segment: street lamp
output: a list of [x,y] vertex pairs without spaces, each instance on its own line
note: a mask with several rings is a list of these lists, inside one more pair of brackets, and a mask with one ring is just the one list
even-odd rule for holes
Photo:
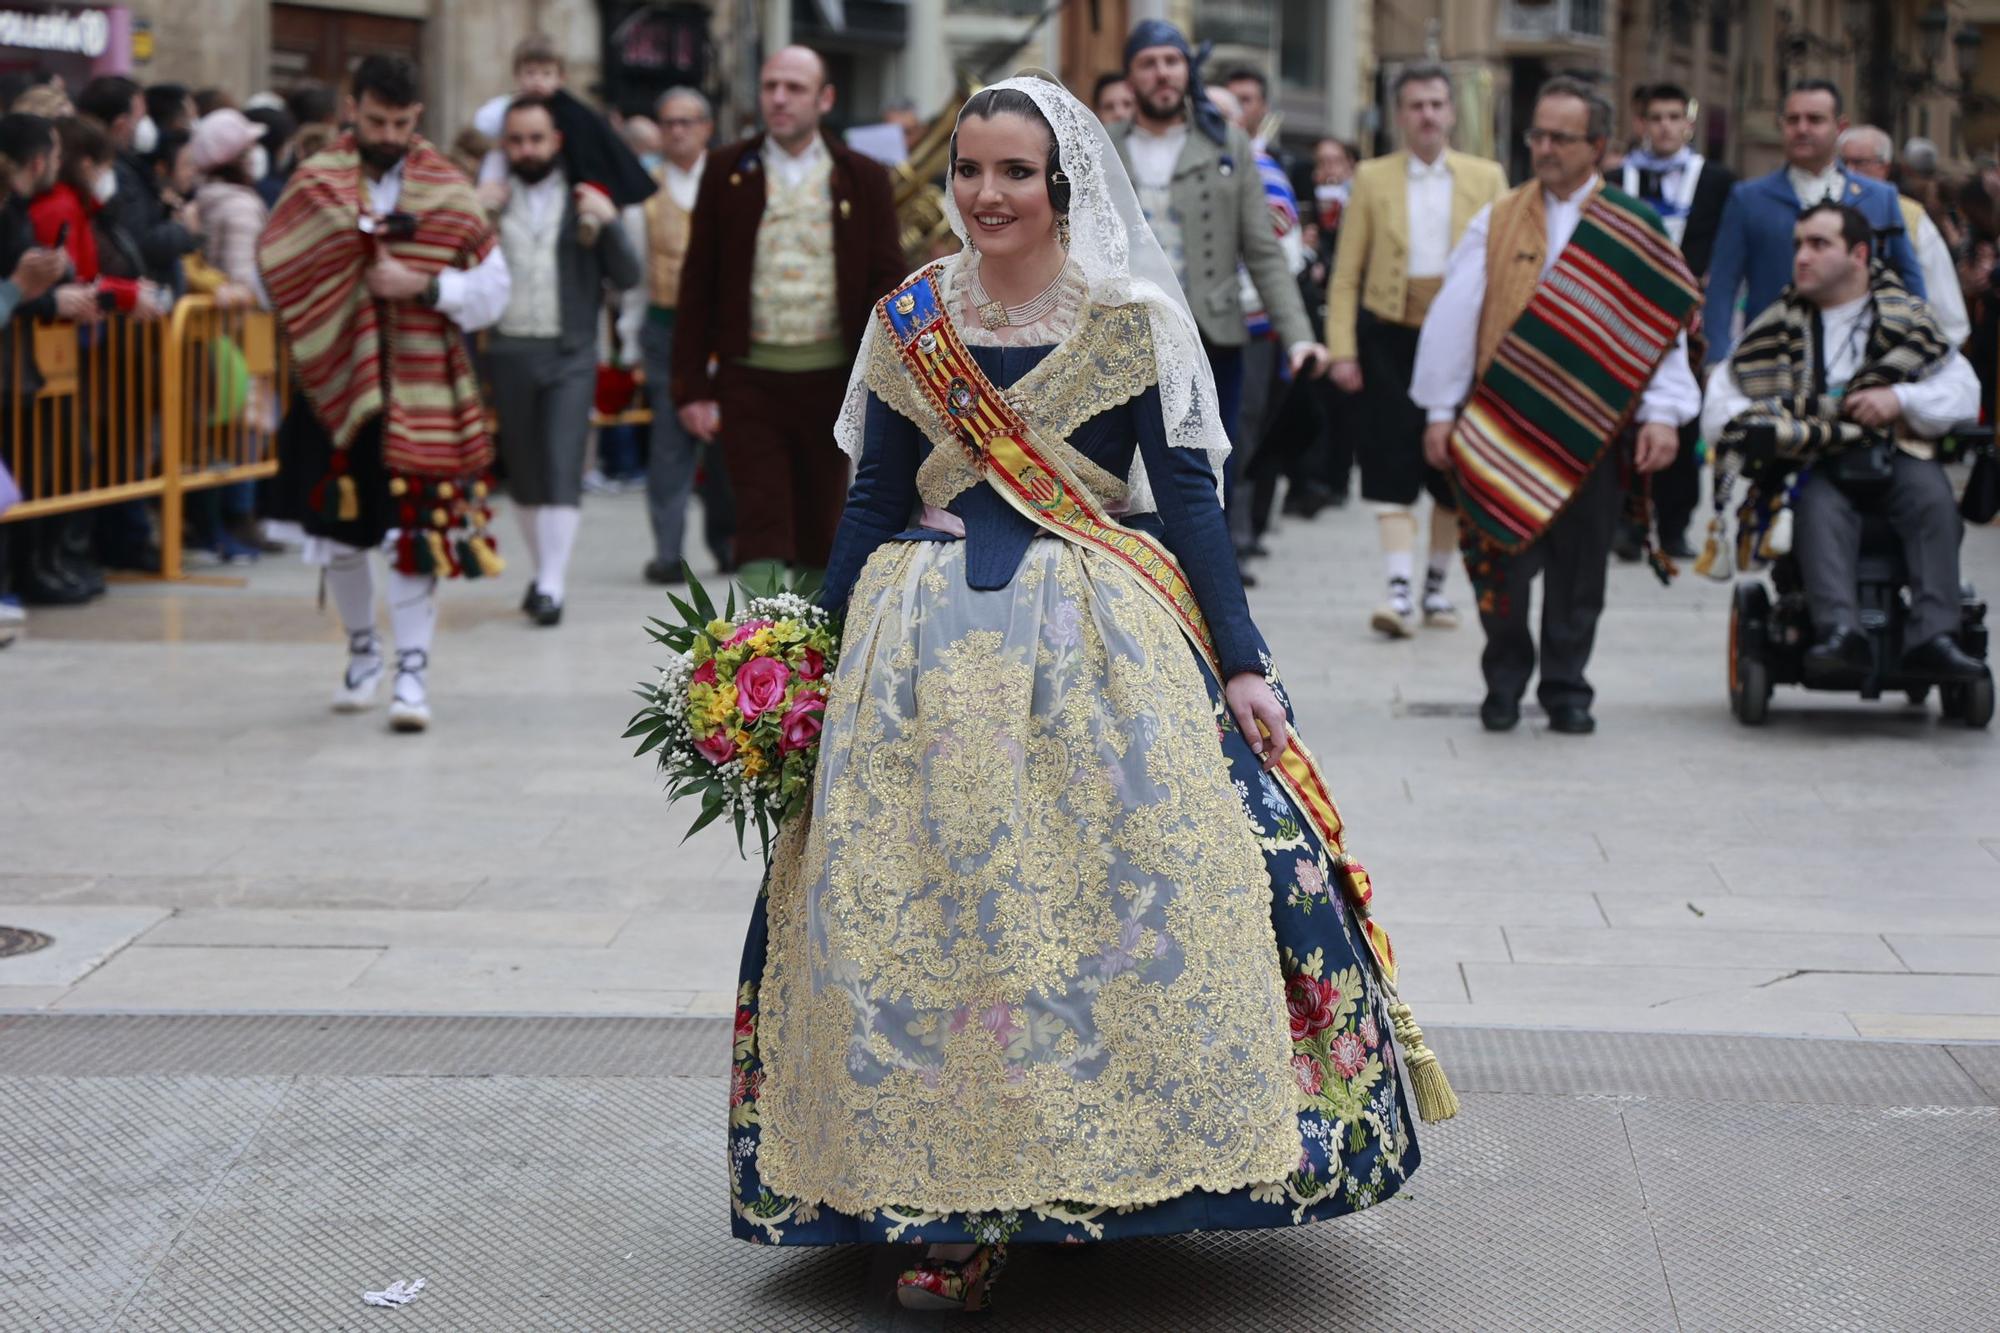
[[1927,66],[1934,72],[1942,56],[1945,36],[1949,26],[1949,17],[1943,3],[1934,3],[1920,15],[1917,21],[1924,58]]
[[1955,58],[1961,84],[1969,87],[1978,69],[1979,55],[1983,40],[1983,35],[1978,28],[1970,23],[1962,23],[1952,38]]

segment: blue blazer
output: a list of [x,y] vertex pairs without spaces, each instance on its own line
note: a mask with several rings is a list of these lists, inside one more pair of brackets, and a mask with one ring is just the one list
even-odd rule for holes
[[[1746,317],[1753,320],[1773,303],[1791,280],[1794,254],[1793,229],[1802,207],[1784,167],[1765,176],[1736,183],[1722,215],[1710,263],[1704,313],[1708,364],[1713,365],[1730,353],[1732,316],[1739,290],[1747,290]],[[1841,201],[1860,210],[1875,228],[1882,257],[1897,271],[1906,287],[1919,297],[1927,294],[1911,238],[1906,235],[1896,190],[1890,185],[1854,175],[1841,168],[1847,184]]]
[[[1225,677],[1244,671],[1261,671],[1264,642],[1252,622],[1208,458],[1201,450],[1173,446],[1167,440],[1157,385],[1131,401],[1096,415],[1076,430],[1068,443],[1116,477],[1127,476],[1135,449],[1142,453],[1158,512],[1128,516],[1123,522],[1161,539],[1183,569],[1210,628]],[[819,600],[829,611],[841,612],[868,557],[885,541],[945,540],[944,534],[908,524],[919,503],[915,474],[933,446],[921,430],[870,393],[866,408],[862,452],[838,529]],[[983,482],[959,495],[947,507],[966,527],[965,563],[969,586],[983,591],[1003,588],[1012,580],[1030,541],[1043,533]],[[984,373],[999,388],[1010,386],[1054,349],[1045,346],[968,349]]]

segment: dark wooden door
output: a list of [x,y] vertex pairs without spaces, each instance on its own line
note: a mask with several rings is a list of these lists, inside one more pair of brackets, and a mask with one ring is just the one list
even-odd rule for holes
[[415,62],[421,59],[423,26],[421,21],[279,3],[271,6],[272,47],[270,87],[281,92],[302,81],[315,80],[344,89],[351,71],[363,58],[375,54],[402,55]]

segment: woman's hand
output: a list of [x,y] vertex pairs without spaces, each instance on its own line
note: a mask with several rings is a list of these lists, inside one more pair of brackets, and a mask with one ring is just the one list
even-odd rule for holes
[[1233,676],[1224,684],[1225,701],[1237,725],[1266,770],[1275,767],[1288,745],[1285,712],[1262,674],[1246,670]]

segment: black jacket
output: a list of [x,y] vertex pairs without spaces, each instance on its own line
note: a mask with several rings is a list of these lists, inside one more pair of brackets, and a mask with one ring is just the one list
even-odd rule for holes
[[[55,319],[56,305],[52,289],[36,299],[20,303],[0,334],[0,396],[11,394],[27,396],[39,391],[42,380],[35,362],[30,325],[36,319]],[[15,194],[0,207],[0,277],[10,277],[24,254],[36,244],[34,227],[25,198]],[[15,386],[12,381],[17,344],[22,368],[21,383]]]
[[114,165],[118,189],[100,216],[126,236],[137,249],[144,276],[178,292],[182,290],[181,257],[199,248],[201,238],[169,217],[145,164],[135,154],[120,152]]
[[[1721,218],[1737,177],[1729,169],[1713,159],[1703,158],[1681,243],[1681,249],[1690,269],[1697,278],[1705,278],[1710,265]],[[1621,187],[1641,198],[1636,188],[1636,169],[1628,165],[1624,180],[1632,182]]]

